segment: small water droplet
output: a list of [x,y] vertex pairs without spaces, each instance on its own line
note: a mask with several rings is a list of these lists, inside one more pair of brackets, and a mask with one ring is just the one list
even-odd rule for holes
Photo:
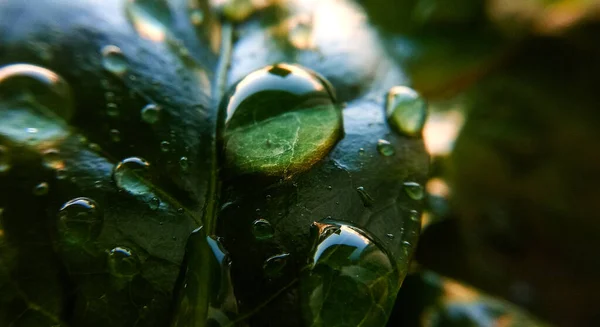
[[409,197],[414,200],[421,200],[424,196],[424,194],[423,187],[419,184],[415,182],[406,182],[403,184],[404,190]]
[[189,15],[191,23],[196,26],[197,26],[201,25],[204,21],[204,13],[201,9],[197,8],[195,8],[191,10]]
[[185,209],[181,207],[177,209],[177,213],[182,214],[186,213],[185,212]]
[[359,155],[364,155],[365,149],[363,148],[359,148],[358,153],[359,151]]
[[122,52],[120,48],[114,45],[108,45],[103,47],[101,51],[102,57],[102,63],[104,68],[111,73],[117,76],[123,76],[127,72],[128,68],[128,64],[127,60]]
[[275,277],[281,274],[283,269],[287,263],[288,257],[291,255],[288,253],[284,253],[282,254],[274,255],[265,260],[263,265],[263,269],[265,273],[268,277]]
[[393,239],[394,237],[394,235],[390,233],[386,234],[386,235],[389,239]]
[[95,152],[99,152],[101,151],[101,147],[96,143],[89,143],[88,145],[89,149]]
[[100,234],[103,223],[103,216],[96,202],[90,198],[80,197],[71,200],[63,204],[58,213],[57,229],[63,240],[69,243],[80,243],[96,239]]
[[8,149],[4,146],[0,145],[0,173],[7,172],[10,168],[10,161]]
[[34,195],[38,196],[42,196],[47,194],[49,189],[49,187],[48,183],[44,182],[42,182],[40,183],[34,187],[33,192]]
[[328,185],[327,188],[328,190],[332,190],[334,188],[330,185]]
[[146,181],[150,179],[149,171],[150,165],[146,160],[136,157],[131,157],[123,160],[117,164],[113,170],[113,178],[118,188],[137,195],[141,194],[145,194],[149,192],[149,188],[146,184]]
[[141,37],[157,42],[165,41],[169,33],[168,29],[172,21],[172,14],[167,0],[128,0],[126,3],[126,14],[130,22]]
[[220,110],[224,112],[225,126],[223,136],[225,149],[225,162],[235,173],[248,174],[259,173],[272,176],[288,176],[308,169],[330,151],[343,134],[343,128],[341,110],[335,103],[335,97],[331,85],[321,76],[300,66],[285,64],[277,64],[253,71],[233,86],[226,96]]
[[110,135],[111,140],[116,143],[121,141],[120,131],[116,129],[111,129],[109,133]]
[[274,234],[274,230],[269,221],[268,221],[264,219],[258,219],[253,222],[252,228],[252,232],[255,238],[259,240],[263,240],[272,238]]
[[393,146],[390,142],[386,140],[380,139],[377,144],[377,149],[380,154],[387,157],[395,154],[395,150]]
[[179,163],[180,166],[183,171],[187,171],[189,167],[189,162],[188,158],[184,156],[180,158]]
[[56,177],[58,180],[62,180],[66,179],[67,175],[67,169],[61,168],[63,169],[57,169],[55,175],[56,173]]
[[411,136],[416,136],[421,134],[427,115],[427,105],[424,99],[413,89],[403,86],[395,86],[388,91],[386,102],[386,113],[388,121],[399,133]]
[[43,152],[43,162],[44,166],[50,169],[58,170],[59,169],[64,168],[64,163],[61,159],[60,156],[60,152],[56,149],[50,148],[52,149],[48,149]]
[[108,269],[110,274],[116,277],[128,279],[134,278],[132,277],[139,273],[139,263],[137,257],[133,254],[131,250],[125,247],[114,247],[108,254],[108,263],[107,261]]
[[374,204],[374,200],[368,193],[363,186],[361,186],[356,189],[364,206],[366,207],[370,207]]
[[420,222],[421,218],[421,216],[417,210],[410,210],[409,213],[409,217],[410,217],[412,221],[416,222]]
[[157,210],[160,206],[160,200],[156,197],[152,197],[149,201],[149,203],[148,203],[151,210]]
[[403,241],[402,244],[403,246],[410,247],[411,245],[412,244],[408,241]]
[[108,116],[113,117],[118,117],[120,114],[119,108],[118,108],[117,104],[113,103],[107,103],[106,106],[106,111]]
[[160,106],[153,104],[148,104],[143,108],[141,112],[141,116],[143,121],[149,124],[153,124],[159,121],[161,109]]
[[168,152],[170,149],[170,143],[167,141],[162,141],[160,145],[161,151],[164,152]]

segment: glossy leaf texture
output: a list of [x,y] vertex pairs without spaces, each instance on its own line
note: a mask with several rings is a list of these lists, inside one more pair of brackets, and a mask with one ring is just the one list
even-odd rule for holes
[[[0,175],[0,326],[164,326],[168,324],[173,291],[189,234],[201,224],[202,210],[209,203],[214,151],[215,115],[211,100],[211,81],[217,58],[211,49],[212,38],[196,34],[188,21],[186,29],[178,29],[177,18],[189,10],[180,2],[171,2],[165,15],[174,21],[161,20],[144,27],[165,38],[150,39],[137,30],[127,1],[38,1],[34,4],[20,1],[3,1],[0,10],[0,158],[2,165]],[[180,164],[181,158],[188,160],[188,168]]]

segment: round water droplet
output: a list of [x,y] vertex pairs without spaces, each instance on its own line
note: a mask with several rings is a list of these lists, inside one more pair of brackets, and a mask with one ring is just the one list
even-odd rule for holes
[[326,155],[343,135],[342,113],[336,104],[332,88],[324,78],[317,74],[296,65],[277,64],[252,72],[241,80],[230,90],[221,107],[221,115],[224,119],[223,143],[227,166],[238,173],[257,173],[274,176],[288,176],[307,169]]
[[201,9],[197,8],[195,8],[191,10],[189,15],[191,23],[196,26],[198,26],[202,24],[204,20],[204,13]]
[[160,145],[161,151],[164,152],[168,152],[170,149],[170,143],[167,141],[162,141]]
[[[0,98],[3,104],[9,104],[9,107],[20,107],[14,103],[25,103],[34,104],[35,109],[39,109],[39,113],[50,118],[59,118],[65,121],[69,121],[74,113],[74,103],[71,89],[69,85],[62,77],[50,70],[37,66],[25,64],[15,64],[0,67]],[[0,115],[0,120],[10,123],[9,117],[5,118]],[[10,113],[10,108],[6,108],[4,113]],[[31,128],[39,128],[39,126],[25,126]]]
[[108,257],[108,267],[109,273],[116,277],[130,279],[134,276],[139,272],[139,263],[137,258],[128,248],[122,247],[115,247],[109,252]]
[[101,51],[102,55],[102,63],[104,68],[111,73],[117,76],[123,76],[127,72],[128,68],[128,64],[127,60],[119,47],[112,45],[108,45],[103,47]]
[[253,222],[252,231],[255,238],[259,240],[263,240],[272,238],[274,234],[274,230],[269,221],[268,221],[264,219],[258,219]]
[[10,162],[9,153],[8,149],[4,146],[0,145],[0,173],[7,172],[10,168]]
[[[388,315],[392,309],[395,297],[390,294],[395,294],[400,286],[400,275],[396,262],[375,239],[371,234],[357,227],[344,222],[325,220],[311,225],[311,234],[315,239],[313,248],[309,257],[309,266],[301,273],[300,284],[300,300],[304,311],[303,315],[308,323],[314,321],[316,317],[325,317],[324,325],[330,325],[339,318],[339,299],[350,298],[353,300],[344,302],[343,309],[354,314],[345,316],[344,324],[350,326],[373,326],[384,325]],[[373,299],[377,299],[377,310],[383,310],[378,314],[372,315],[372,306],[364,303],[372,303]],[[323,296],[327,290],[335,290],[335,296]]]
[[377,144],[377,149],[380,154],[387,157],[387,156],[391,156],[395,154],[395,150],[393,146],[390,142],[386,140],[380,139]]
[[374,200],[368,193],[365,189],[365,188],[361,186],[356,189],[364,206],[366,207],[370,207],[374,204]]
[[121,189],[133,194],[139,195],[140,194],[145,194],[149,192],[149,188],[145,182],[150,179],[149,172],[150,164],[144,159],[136,157],[131,157],[126,159],[125,159],[118,163],[113,170],[113,178],[117,186]]
[[282,253],[284,254],[275,255],[270,257],[265,261],[263,265],[263,269],[266,275],[270,277],[275,277],[280,275],[287,262],[290,253]]
[[42,196],[47,194],[49,189],[49,187],[48,183],[44,182],[42,182],[35,186],[33,190],[33,194],[37,196]]
[[160,42],[165,40],[168,34],[168,28],[171,24],[172,16],[167,0],[127,0],[126,5],[126,14],[130,22],[141,37],[157,42]]
[[157,210],[160,206],[160,200],[156,197],[152,197],[149,201],[149,203],[148,203],[151,210]]
[[149,124],[153,124],[159,121],[161,109],[160,106],[153,104],[148,104],[143,108],[141,112],[141,116],[143,121]]
[[118,106],[114,103],[107,103],[106,106],[106,111],[108,116],[113,117],[118,117],[120,113]]
[[103,216],[96,202],[90,198],[80,197],[71,200],[63,204],[58,213],[57,229],[63,240],[69,243],[82,243],[96,239],[100,234],[103,223]]
[[410,210],[409,215],[412,221],[416,222],[420,222],[421,218],[421,216],[417,210]]
[[423,198],[424,194],[423,187],[419,184],[415,182],[406,182],[403,184],[404,190],[409,197],[414,200],[420,200]]
[[413,89],[403,86],[395,86],[388,91],[386,102],[386,113],[388,121],[399,133],[411,136],[415,136],[420,135],[426,120],[427,114],[427,105],[424,99]]
[[110,135],[111,140],[116,143],[121,141],[121,138],[120,131],[116,129],[111,129],[109,133]]
[[184,156],[185,157],[181,157],[179,161],[180,166],[183,171],[187,171],[187,170],[189,167],[189,162],[188,158]]

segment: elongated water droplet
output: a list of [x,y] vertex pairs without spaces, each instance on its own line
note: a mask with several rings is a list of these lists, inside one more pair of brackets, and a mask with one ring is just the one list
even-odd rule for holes
[[374,200],[368,193],[365,189],[365,188],[361,186],[356,189],[364,206],[367,207],[369,207],[373,205],[374,204]]
[[159,121],[161,108],[157,105],[153,104],[148,104],[143,108],[141,112],[141,116],[143,121],[149,124],[153,124]]
[[390,142],[386,140],[380,139],[377,144],[377,149],[380,154],[387,157],[387,156],[391,156],[395,154],[395,150],[393,146]]
[[264,219],[258,219],[253,222],[252,231],[256,239],[261,240],[269,239],[273,237],[274,231],[273,227],[271,226],[270,222]]
[[58,213],[57,228],[62,240],[69,243],[81,243],[94,240],[99,236],[103,225],[103,215],[96,202],[90,198],[80,197],[71,200],[62,205]]
[[332,88],[324,78],[315,73],[295,65],[277,64],[250,73],[231,89],[220,108],[225,126],[223,137],[227,166],[238,173],[257,173],[274,176],[287,176],[308,169],[328,153],[343,134],[343,128],[341,111],[335,100]]
[[169,26],[171,26],[172,16],[167,0],[127,0],[126,5],[126,14],[130,22],[141,37],[157,42],[164,41],[168,35]]
[[10,161],[8,149],[4,146],[0,145],[0,173],[7,172],[10,168]]
[[266,276],[270,277],[274,277],[279,276],[287,263],[288,258],[290,253],[284,253],[282,254],[274,255],[265,260],[263,267]]
[[42,196],[47,194],[49,189],[49,187],[48,183],[44,182],[42,182],[40,183],[34,187],[33,192],[34,195],[38,196]]
[[113,170],[113,178],[117,187],[130,193],[136,195],[145,194],[149,192],[149,188],[145,181],[150,180],[149,171],[150,164],[144,159],[136,157],[131,157],[126,159],[125,159],[118,163]]
[[301,303],[305,320],[309,324],[318,317],[324,326],[335,325],[339,320],[339,300],[351,298],[351,301],[345,301],[343,305],[345,311],[353,314],[345,316],[344,325],[353,326],[383,326],[392,308],[399,285],[400,276],[394,259],[376,242],[374,237],[360,228],[341,222],[326,220],[312,225],[311,233],[315,239],[315,244],[311,252],[308,268],[301,274],[300,285]]
[[[22,111],[23,105],[35,109],[36,113],[48,119],[56,119],[69,122],[74,113],[74,103],[71,89],[69,85],[61,76],[50,70],[37,66],[26,64],[15,64],[0,67],[0,121],[6,124],[6,128],[15,129],[30,129],[41,130],[46,125],[44,120],[35,119],[35,116],[30,118],[21,114],[17,115],[12,111],[18,110]],[[3,132],[10,134],[9,130]]]
[[102,55],[102,63],[104,68],[111,73],[117,76],[123,76],[127,72],[128,68],[128,64],[127,60],[119,47],[112,45],[108,45],[103,47],[101,51]]
[[201,227],[192,233],[187,242],[185,258],[181,273],[183,277],[178,285],[178,289],[174,317],[171,327],[184,327],[195,326],[199,321],[216,320],[215,326],[228,326],[237,314],[237,302],[233,290],[230,273],[231,259],[218,239],[207,235]]
[[415,182],[405,182],[403,185],[404,189],[406,193],[411,199],[416,200],[420,200],[423,198],[424,194],[423,187],[419,184]]
[[421,134],[427,115],[427,105],[424,99],[413,89],[403,86],[395,86],[388,91],[386,102],[386,114],[389,122],[399,133],[411,136],[416,136]]
[[139,273],[139,261],[137,257],[133,254],[131,250],[125,247],[114,247],[108,254],[108,260],[107,264],[109,272],[113,276],[126,279],[130,279]]

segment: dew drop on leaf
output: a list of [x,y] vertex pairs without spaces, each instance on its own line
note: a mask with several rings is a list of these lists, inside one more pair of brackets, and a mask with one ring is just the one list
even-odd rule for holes
[[145,181],[149,179],[149,170],[150,164],[144,159],[137,157],[131,157],[123,160],[117,164],[113,170],[113,179],[117,187],[130,193],[136,195],[145,194],[149,192],[149,187],[147,186]]
[[266,220],[261,218],[254,221],[252,225],[252,232],[255,238],[259,240],[264,240],[272,238],[274,234],[274,230],[272,226],[269,221]]
[[50,169],[58,170],[64,167],[64,163],[61,159],[60,154],[60,152],[56,149],[51,148],[44,151],[42,157],[44,166]]
[[114,276],[121,278],[130,279],[134,276],[139,272],[139,262],[137,256],[134,255],[131,250],[125,247],[114,247],[108,254],[107,264],[109,273]]
[[377,149],[380,154],[387,157],[391,156],[395,154],[395,150],[393,146],[390,142],[386,140],[380,139],[377,143]]
[[409,215],[412,221],[417,222],[419,222],[421,218],[421,216],[418,211],[414,210],[410,210]]
[[157,210],[160,206],[160,201],[157,197],[153,197],[149,200],[148,204],[150,209],[153,210]]
[[397,132],[410,136],[416,136],[421,134],[427,115],[427,105],[424,99],[414,90],[408,87],[402,86],[395,86],[388,91],[386,101],[386,115],[389,123],[395,128]]
[[117,76],[121,77],[127,72],[128,68],[128,62],[125,56],[122,52],[120,48],[114,45],[108,45],[103,47],[101,51],[102,57],[102,64],[104,68],[109,72]]
[[281,274],[283,269],[287,263],[288,257],[290,256],[289,252],[276,255],[272,256],[265,260],[263,267],[266,276],[271,277],[275,277]]
[[153,104],[148,104],[143,108],[141,112],[141,116],[143,121],[149,124],[153,124],[159,121],[161,109],[160,106]]
[[179,163],[180,166],[183,171],[187,171],[189,167],[189,161],[187,157],[184,156],[180,158]]
[[103,216],[101,211],[96,202],[89,198],[83,197],[79,197],[64,203],[58,212],[57,229],[62,240],[68,243],[82,243],[94,240],[99,236],[103,225]]
[[369,207],[373,205],[374,204],[374,200],[368,193],[363,186],[361,186],[356,189],[360,198],[362,202],[365,207]]
[[424,197],[424,192],[423,187],[419,184],[415,182],[404,182],[403,185],[404,190],[409,197],[414,200],[420,200]]
[[44,182],[42,182],[38,184],[33,188],[33,194],[37,196],[42,196],[47,194],[49,189],[49,187],[48,183]]
[[343,134],[342,114],[340,108],[336,103],[332,87],[322,76],[296,65],[277,64],[254,71],[235,84],[226,96],[221,106],[221,116],[224,120],[223,142],[226,165],[238,173],[256,173],[273,176],[287,176],[306,170],[327,155]]
[[116,103],[107,103],[106,106],[106,112],[108,116],[113,117],[117,117],[120,115],[119,108]]
[[111,129],[109,132],[110,137],[112,141],[116,143],[121,141],[120,131],[116,129]]
[[168,35],[169,26],[171,26],[172,16],[167,0],[127,0],[125,7],[127,18],[139,35],[143,38],[158,42],[164,41]]
[[[301,275],[300,284],[301,303],[304,318],[309,325],[318,320],[323,326],[335,325],[339,320],[339,312],[353,313],[344,316],[344,326],[384,326],[393,305],[396,293],[399,288],[399,273],[394,260],[377,242],[373,236],[358,227],[346,223],[326,219],[321,222],[315,222],[311,227],[311,234],[315,239],[313,248],[309,257],[309,265]],[[353,301],[346,301],[350,296]]]
[[164,152],[168,152],[170,149],[170,143],[167,141],[162,141],[160,145],[161,151]]

